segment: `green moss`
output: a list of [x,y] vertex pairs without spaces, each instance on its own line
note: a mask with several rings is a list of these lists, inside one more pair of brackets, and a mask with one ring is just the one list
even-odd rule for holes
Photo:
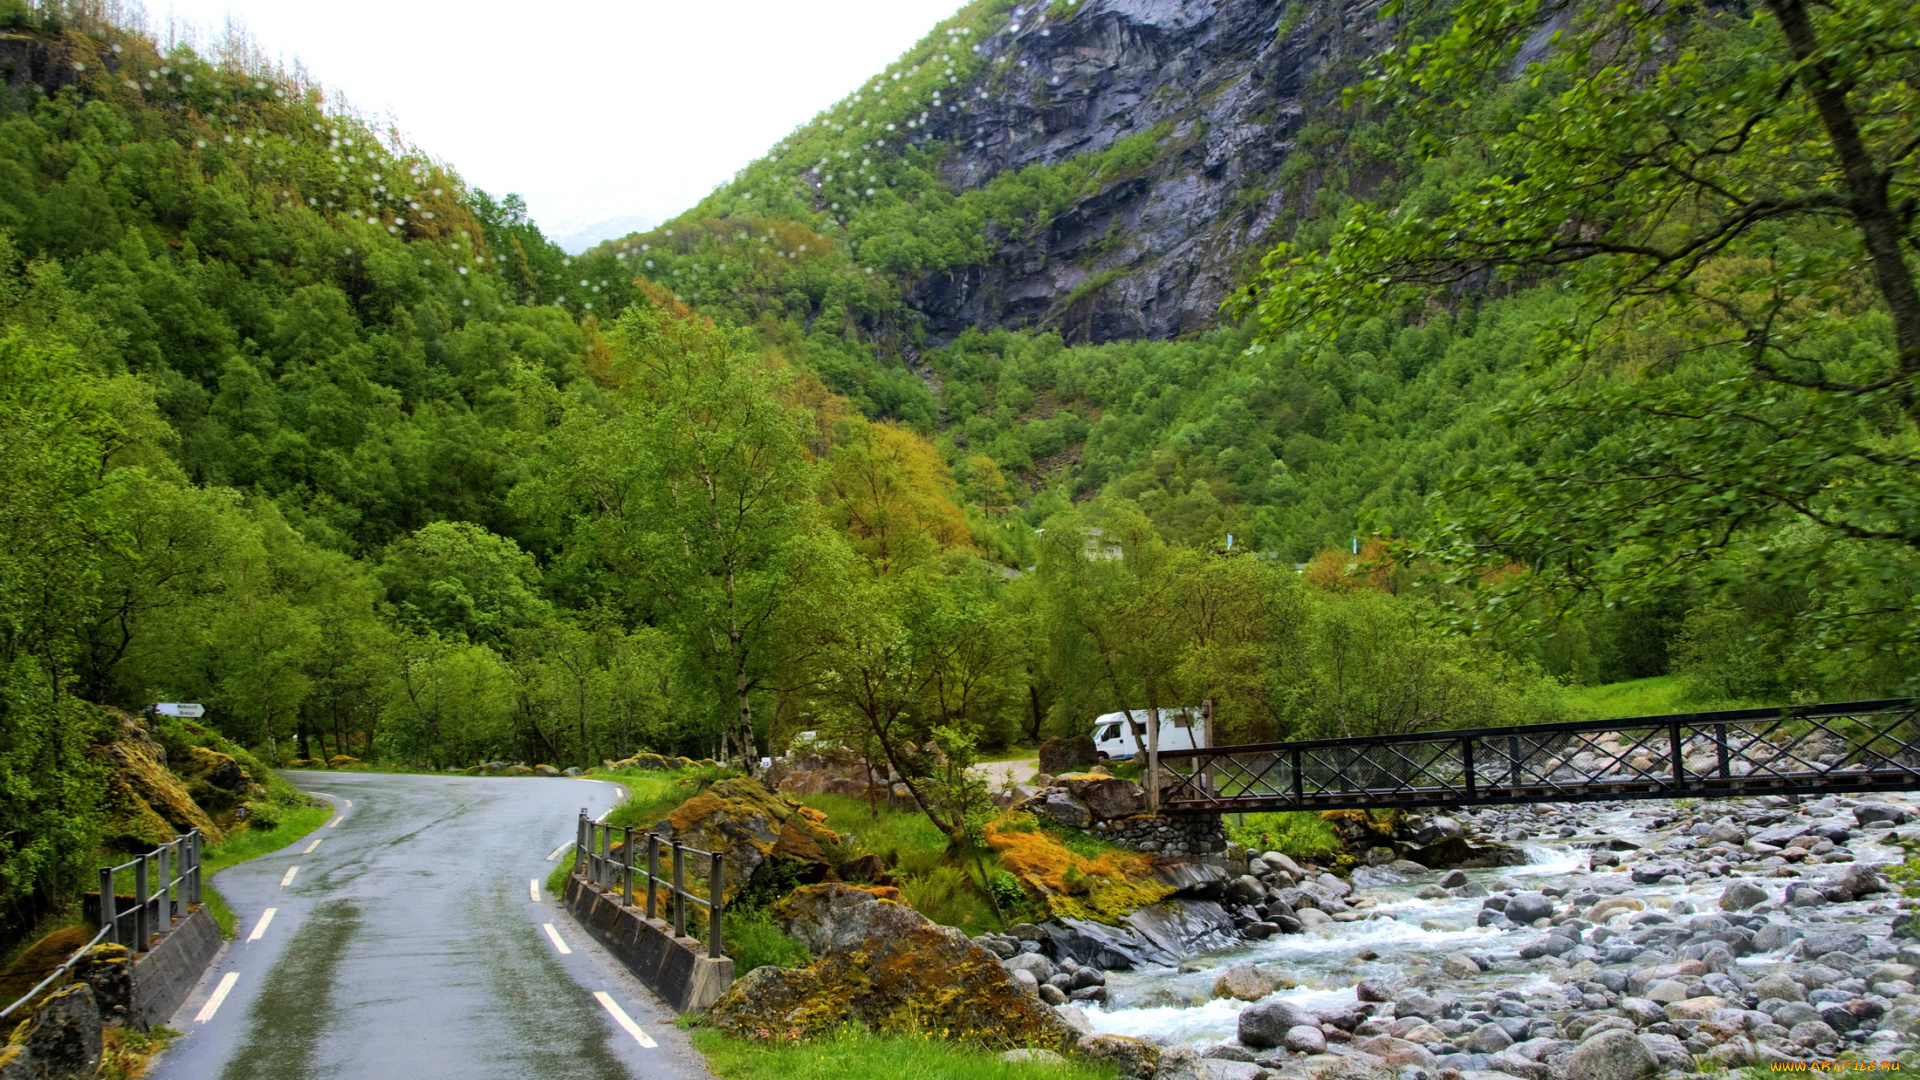
[[1070,1059],[1065,1065],[1049,1068],[1002,1062],[995,1052],[955,1045],[930,1033],[876,1035],[851,1026],[822,1039],[799,1043],[782,1040],[748,1040],[704,1028],[693,1032],[694,1045],[706,1056],[709,1067],[724,1080],[843,1080],[850,1077],[884,1077],[890,1080],[1029,1080],[1040,1076],[1055,1080],[1116,1080],[1114,1066]]
[[1341,839],[1332,824],[1314,812],[1279,812],[1229,816],[1225,823],[1229,839],[1255,851],[1278,851],[1297,860],[1310,859],[1323,862],[1332,858],[1341,846]]

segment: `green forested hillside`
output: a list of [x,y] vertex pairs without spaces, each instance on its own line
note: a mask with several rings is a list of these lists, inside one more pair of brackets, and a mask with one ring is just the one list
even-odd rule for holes
[[[276,765],[341,755],[438,770],[503,759],[587,766],[642,749],[753,762],[803,729],[824,731],[914,777],[980,747],[1078,733],[1101,711],[1213,701],[1222,739],[1265,739],[1557,719],[1579,714],[1564,685],[1681,674],[1693,702],[1903,693],[1912,681],[1911,417],[1898,330],[1860,265],[1857,234],[1814,213],[1624,299],[1607,291],[1627,264],[1534,258],[1553,223],[1463,266],[1446,239],[1490,226],[1476,208],[1523,177],[1577,174],[1580,160],[1528,160],[1529,133],[1595,90],[1578,51],[1532,81],[1480,67],[1408,105],[1400,70],[1345,101],[1365,58],[1328,64],[1285,166],[1259,186],[1290,207],[1245,249],[1244,299],[1203,332],[1165,340],[1080,344],[1046,325],[929,334],[914,288],[1199,148],[1162,126],[955,191],[925,121],[1012,77],[972,46],[1017,17],[1013,3],[981,0],[677,221],[571,259],[546,242],[518,199],[470,190],[451,167],[325,104],[314,88],[239,53],[202,57],[55,4],[0,10],[0,51],[22,72],[0,115],[0,880],[16,928],[67,901],[102,828],[92,744],[112,737],[82,705],[204,701],[211,726]],[[1770,14],[1673,23],[1727,95],[1744,56],[1780,53]],[[1793,317],[1796,343],[1756,367],[1728,308]],[[1806,191],[1833,180],[1805,116],[1766,129],[1809,165]],[[1479,0],[1397,32],[1491,33]],[[1876,152],[1911,112],[1884,63]],[[1509,39],[1541,10],[1496,4]],[[964,785],[928,781],[932,797],[966,804]],[[1627,207],[1642,173],[1609,181]]]

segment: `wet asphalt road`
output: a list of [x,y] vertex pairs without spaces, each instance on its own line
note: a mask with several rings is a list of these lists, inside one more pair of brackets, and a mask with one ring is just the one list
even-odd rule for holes
[[[544,887],[555,847],[572,842],[576,814],[583,806],[596,816],[621,800],[621,789],[605,782],[541,778],[480,778],[339,773],[288,773],[289,780],[335,804],[335,820],[285,849],[223,871],[212,880],[237,915],[236,933],[171,1024],[185,1034],[155,1064],[152,1080],[431,1080],[442,1077],[464,1080],[706,1080],[710,1076],[663,1004],[590,940]],[[657,1046],[650,1048],[619,1025],[594,992],[605,992]],[[205,1007],[233,973],[230,990],[204,1022]],[[550,923],[572,953],[562,955],[542,925]],[[257,940],[249,940],[268,908],[275,912]],[[529,895],[532,880],[542,883],[538,902]]]

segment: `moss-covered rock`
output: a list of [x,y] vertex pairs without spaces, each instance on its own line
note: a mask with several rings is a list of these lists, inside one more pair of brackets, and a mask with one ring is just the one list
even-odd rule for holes
[[654,753],[637,753],[626,759],[608,764],[610,769],[631,769],[647,771],[667,771],[672,767],[668,758]]
[[772,860],[785,864],[778,868],[782,877],[799,882],[820,881],[831,869],[822,845],[839,843],[839,835],[824,825],[824,815],[777,796],[752,778],[733,778],[719,781],[680,805],[651,830],[669,841],[676,840],[693,848],[720,853],[727,868],[726,895],[733,899]]
[[895,891],[832,883],[804,887],[769,910],[774,920],[817,952],[818,959],[806,969],[762,967],[748,973],[708,1010],[710,1025],[749,1038],[810,1038],[854,1022],[879,1032],[940,1031],[949,1038],[1003,1048],[1036,1047],[1062,1051],[1072,1048],[1080,1033],[1012,981],[996,955],[953,928],[939,926],[887,895]]
[[192,796],[187,785],[158,759],[159,747],[152,742],[124,739],[90,748],[88,756],[104,767],[108,777],[103,805],[107,822],[103,842],[122,850],[141,851],[170,840],[176,835],[198,827],[212,844],[224,840],[224,833]]
[[362,764],[361,760],[348,755],[337,754],[328,759],[329,766],[336,768],[346,768],[358,766]]

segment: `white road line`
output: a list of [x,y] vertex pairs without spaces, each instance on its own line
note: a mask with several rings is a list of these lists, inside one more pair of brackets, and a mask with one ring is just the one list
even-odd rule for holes
[[324,838],[319,838],[315,840],[303,850],[302,854],[311,854],[319,847]]
[[611,1015],[620,1026],[636,1039],[639,1044],[646,1048],[657,1048],[657,1044],[613,999],[607,992],[594,992],[594,996]]
[[556,848],[547,856],[545,861],[554,861],[563,853],[573,846],[571,843],[565,843]]
[[569,955],[572,951],[563,940],[552,923],[544,923],[542,928],[560,954]]
[[540,883],[538,879],[529,879],[529,886],[530,900],[537,903],[541,900],[540,891]]
[[335,816],[328,824],[327,827],[330,828],[337,827],[339,823],[343,820],[344,816],[343,814]]
[[603,824],[608,816],[610,815],[612,809],[611,807],[602,813],[598,818],[594,819],[596,824]]
[[288,887],[293,881],[299,869],[297,865],[287,870],[280,884],[282,888]]
[[352,808],[354,802],[350,799],[344,799],[344,804],[345,808]]
[[255,926],[246,940],[250,943],[261,939],[265,933],[277,912],[277,908],[271,907],[265,909]]
[[228,996],[239,977],[239,972],[230,972],[224,975],[209,998],[196,1015],[195,1022],[204,1024],[210,1021]]

